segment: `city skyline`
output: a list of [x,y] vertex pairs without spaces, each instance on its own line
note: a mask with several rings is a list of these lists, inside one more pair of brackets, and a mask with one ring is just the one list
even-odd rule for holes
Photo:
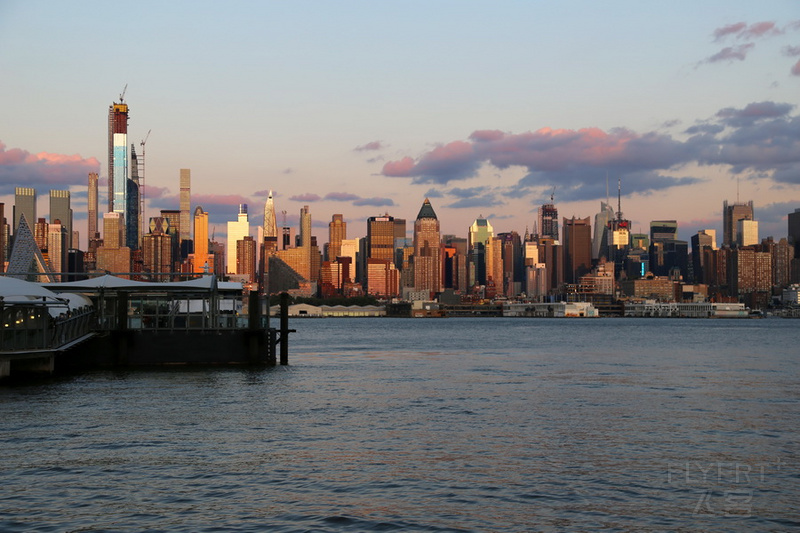
[[[753,201],[760,236],[785,237],[788,214],[800,205],[800,121],[797,96],[800,83],[800,15],[788,1],[754,6],[747,2],[640,6],[575,2],[562,9],[516,3],[369,4],[267,3],[212,12],[211,5],[193,4],[188,16],[181,3],[130,10],[123,22],[93,1],[76,4],[6,2],[0,9],[0,45],[11,52],[0,57],[0,71],[14,74],[0,90],[5,105],[0,130],[0,200],[12,207],[15,186],[37,188],[39,217],[48,215],[47,190],[69,189],[82,248],[87,248],[87,180],[89,172],[100,172],[100,206],[107,205],[108,108],[128,86],[124,102],[129,105],[128,142],[138,150],[147,133],[146,218],[180,206],[179,169],[192,169],[192,210],[202,205],[217,236],[224,239],[227,223],[236,220],[239,204],[252,205],[251,220],[260,220],[269,189],[274,190],[275,208],[296,228],[301,207],[310,205],[317,241],[326,242],[330,216],[342,213],[351,238],[366,236],[367,218],[384,214],[412,221],[424,197],[432,199],[443,233],[464,236],[478,217],[489,220],[497,232],[533,230],[538,208],[553,195],[560,217],[594,218],[606,196],[606,181],[622,180],[622,208],[634,232],[646,233],[651,220],[677,220],[682,241],[704,228],[722,233],[722,202]],[[119,66],[111,75],[102,69],[112,55]],[[150,26],[157,30],[145,40],[134,30]],[[94,42],[113,42],[114,46],[88,46],[90,33]]]

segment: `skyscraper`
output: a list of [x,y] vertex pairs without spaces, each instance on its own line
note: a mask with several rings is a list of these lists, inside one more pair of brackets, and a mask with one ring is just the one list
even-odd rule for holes
[[754,220],[753,202],[741,203],[737,202],[732,204],[728,204],[727,200],[723,202],[723,246],[734,246],[738,241],[738,228],[737,224],[739,220]]
[[197,206],[194,212],[194,225],[193,223],[194,236],[193,273],[214,273],[214,264],[213,257],[209,253],[209,214],[203,210],[202,206]]
[[238,216],[236,221],[229,221],[227,224],[227,232],[226,267],[228,273],[239,273],[237,267],[237,242],[250,235],[250,230],[247,204],[239,204],[239,209]]
[[88,178],[88,234],[87,238],[90,240],[98,238],[98,173],[89,173]]
[[35,224],[38,219],[36,215],[36,206],[37,196],[35,188],[21,187],[16,187],[15,192],[15,203],[13,209],[13,229],[15,236],[18,228],[20,216],[24,214],[28,224]]
[[191,188],[191,169],[180,169],[180,198],[179,202],[180,218],[178,226],[179,234],[179,241],[182,247],[184,241],[189,241],[192,239],[191,234],[192,225],[190,213],[190,208],[191,196],[190,192]]
[[426,290],[433,294],[442,291],[442,253],[440,238],[440,227],[438,219],[428,198],[426,198],[418,214],[414,227],[414,285],[416,290]]
[[[70,192],[67,190],[50,190],[49,198],[50,200],[50,224],[54,223],[56,220],[60,220],[61,226],[65,230],[66,238],[66,247],[64,251],[65,257],[69,248],[77,248],[77,243],[72,244],[73,213],[70,204]],[[66,267],[62,270],[57,270],[55,272],[66,271]]]
[[539,228],[541,237],[551,238],[557,242],[559,239],[558,216],[558,210],[552,202],[552,195],[551,198],[551,202],[542,205],[539,209]]
[[278,238],[278,230],[276,222],[276,215],[274,207],[273,192],[271,189],[265,204],[263,226],[263,238],[273,237]]
[[577,284],[581,276],[588,274],[591,268],[591,256],[592,250],[590,218],[576,219],[573,215],[572,219],[563,218],[563,229],[565,256],[565,283]]
[[607,252],[608,234],[610,222],[614,220],[614,210],[610,203],[601,201],[601,210],[595,216],[594,238],[592,242],[592,259],[598,259],[602,256],[606,256]]
[[469,262],[471,266],[469,277],[470,285],[485,285],[487,277],[487,256],[486,252],[489,240],[494,236],[494,230],[488,220],[479,215],[468,230],[468,244],[470,257]]
[[796,208],[794,212],[788,214],[788,243],[794,246],[794,258],[800,258],[800,208]]
[[651,243],[653,242],[671,240],[677,240],[678,226],[677,221],[673,220],[658,220],[656,221],[651,221],[650,226],[650,237]]
[[129,110],[123,99],[124,92],[119,103],[115,102],[109,107],[108,130],[108,212],[115,212],[125,215],[127,208],[128,153],[127,135]]
[[139,175],[139,167],[137,157],[133,143],[131,145],[131,168],[130,177],[127,181],[126,188],[126,206],[125,210],[126,232],[126,246],[132,249],[139,249],[140,245],[140,213],[141,209]]
[[758,221],[746,219],[741,219],[736,222],[737,230],[737,234],[736,243],[740,246],[750,246],[759,244],[758,231]]
[[386,214],[382,216],[369,217],[367,221],[367,258],[378,259],[394,260],[394,251],[395,229],[394,218]]
[[347,238],[346,233],[346,223],[343,218],[343,214],[334,214],[330,223],[329,224],[328,259],[330,261],[334,261],[341,253],[341,249],[342,241]]

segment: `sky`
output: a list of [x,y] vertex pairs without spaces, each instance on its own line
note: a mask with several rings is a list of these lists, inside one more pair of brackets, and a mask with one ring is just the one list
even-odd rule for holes
[[[273,189],[278,219],[296,227],[301,207],[309,205],[318,242],[327,242],[327,225],[334,213],[344,214],[349,239],[366,236],[366,218],[384,214],[407,219],[409,232],[426,196],[440,219],[442,233],[466,237],[468,227],[479,215],[489,219],[496,232],[534,230],[538,207],[552,196],[561,217],[594,217],[608,193],[615,206],[620,182],[622,211],[637,232],[648,233],[650,220],[678,220],[680,238],[687,240],[700,229],[722,229],[722,201],[753,201],[761,237],[786,237],[788,213],[800,207],[800,3],[793,1],[483,1],[188,1],[123,3],[0,0],[0,197],[10,221],[16,186],[36,187],[39,217],[47,217],[49,189],[69,189],[83,248],[86,242],[87,174],[94,171],[107,178],[107,108],[123,94],[129,109],[129,144],[146,140],[145,217],[178,207],[179,169],[192,169],[192,205],[208,211],[216,240],[224,239],[227,221],[237,220],[238,204],[247,202],[254,236],[268,192]],[[101,185],[100,211],[107,202]]]

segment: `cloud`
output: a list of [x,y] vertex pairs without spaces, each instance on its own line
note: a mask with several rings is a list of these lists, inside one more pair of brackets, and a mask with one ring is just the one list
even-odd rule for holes
[[774,22],[770,21],[755,22],[749,26],[744,22],[740,22],[724,26],[713,31],[714,42],[722,41],[729,36],[733,36],[734,38],[743,40],[774,36],[782,34],[784,30],[779,29]]
[[736,35],[741,33],[747,26],[745,22],[737,22],[739,23],[730,24],[714,30],[713,34],[715,38],[715,41],[719,41],[723,39],[729,35]]
[[793,47],[791,46],[787,46],[782,49],[782,52],[785,56],[792,57],[800,56],[800,46]]
[[305,202],[315,202],[321,200],[321,198],[319,195],[312,193],[307,193],[299,195],[292,196],[288,199],[292,201]]
[[383,149],[384,147],[381,141],[373,141],[354,148],[354,151],[374,151]]
[[295,171],[291,168],[287,168],[282,171],[283,174],[291,174]]
[[[795,108],[792,104],[765,101],[752,103],[740,108],[724,108],[707,120],[686,130],[690,137],[680,140],[668,134],[657,132],[638,133],[621,127],[606,131],[596,128],[573,130],[544,128],[533,132],[505,133],[493,130],[479,130],[470,135],[468,141],[454,141],[440,145],[416,158],[407,157],[386,163],[383,174],[388,177],[409,179],[416,184],[429,183],[437,185],[466,181],[474,177],[482,166],[489,165],[501,170],[513,167],[527,169],[527,174],[514,185],[492,191],[505,197],[519,197],[528,194],[540,194],[556,185],[558,197],[565,201],[605,198],[605,175],[622,178],[624,193],[648,194],[700,182],[699,178],[680,174],[680,168],[689,164],[728,166],[735,173],[751,170],[765,173],[778,183],[797,183],[800,164],[800,117],[790,115]],[[473,200],[484,189],[455,187],[446,193],[452,197]]]
[[444,193],[441,191],[437,189],[429,189],[425,194],[424,196],[428,198],[440,198],[444,197]]
[[800,76],[800,60],[798,60],[798,62],[794,64],[790,71],[792,75],[796,76]]
[[170,190],[169,188],[165,187],[161,187],[150,185],[146,185],[144,193],[146,200],[150,201],[151,200],[160,198],[165,196]]
[[8,149],[4,143],[0,140],[0,194],[13,194],[16,186],[23,186],[46,189],[53,188],[64,188],[81,185],[88,186],[88,173],[100,171],[100,163],[95,157],[85,158],[79,155],[67,155],[42,152],[34,154],[19,148]]
[[343,202],[356,200],[360,199],[360,196],[351,193],[341,192],[333,192],[325,195],[324,200],[342,201]]
[[697,65],[709,63],[716,63],[724,61],[730,62],[735,61],[741,61],[745,60],[747,55],[755,46],[752,42],[746,44],[724,48],[719,52],[707,58]]
[[353,206],[370,206],[381,207],[386,206],[391,207],[396,205],[393,200],[389,198],[371,197],[373,198],[362,198],[353,202]]

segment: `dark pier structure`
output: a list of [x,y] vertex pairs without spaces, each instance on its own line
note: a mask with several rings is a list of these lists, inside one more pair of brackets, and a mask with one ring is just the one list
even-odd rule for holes
[[[125,368],[186,365],[236,365],[267,366],[288,364],[288,336],[292,331],[288,326],[288,295],[281,295],[281,312],[279,328],[270,327],[267,303],[254,291],[243,301],[241,284],[220,282],[213,275],[182,282],[153,283],[132,281],[110,276],[66,283],[37,284],[29,283],[28,296],[0,298],[0,317],[4,331],[0,338],[0,378],[21,374],[44,373],[68,369]],[[16,280],[2,280],[15,286]]]

